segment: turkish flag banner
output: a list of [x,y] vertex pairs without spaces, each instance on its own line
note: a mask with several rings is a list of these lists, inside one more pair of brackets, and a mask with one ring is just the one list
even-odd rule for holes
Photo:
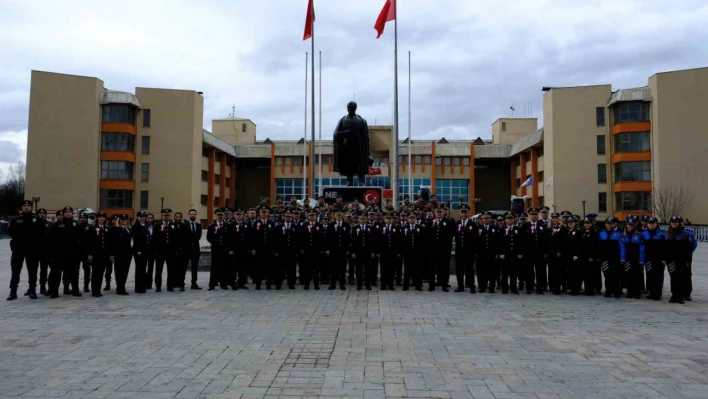
[[315,20],[315,14],[314,9],[313,0],[309,0],[308,5],[303,37],[303,41],[307,40],[312,38],[313,25]]
[[383,34],[386,22],[394,20],[396,17],[396,0],[387,0],[383,7],[375,23],[374,27],[377,32],[377,39]]

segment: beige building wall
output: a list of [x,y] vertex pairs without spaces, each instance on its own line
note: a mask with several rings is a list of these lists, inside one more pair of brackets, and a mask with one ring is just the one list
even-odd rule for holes
[[512,145],[521,139],[531,134],[537,130],[538,121],[537,118],[498,118],[492,125],[492,138],[494,144]]
[[247,119],[230,119],[220,119],[212,120],[212,129],[211,133],[230,144],[234,145],[245,144],[255,144],[257,135],[256,126],[253,122]]
[[[596,139],[597,135],[608,135],[608,118],[604,126],[596,126],[596,107],[605,107],[611,94],[611,85],[599,85],[582,87],[554,88],[544,94],[544,178],[547,182],[553,176],[553,183],[550,187],[542,186],[538,196],[543,196],[545,204],[552,208],[555,204],[557,213],[566,210],[582,215],[582,200],[586,201],[586,213],[598,213],[601,217],[611,212],[611,192],[609,184],[598,184],[597,165],[603,163],[607,165],[608,181],[611,170],[610,163],[607,155],[597,155]],[[599,213],[598,196],[601,192],[607,193],[608,202],[608,213]]]
[[659,189],[669,187],[687,187],[691,192],[694,198],[682,215],[697,223],[708,223],[708,211],[703,201],[708,195],[708,186],[702,173],[708,169],[708,146],[706,114],[708,107],[708,67],[689,70],[659,73],[650,77],[649,84],[653,99],[651,107],[652,133],[652,169],[653,189]]
[[[137,156],[136,175],[136,189],[134,205],[135,209],[139,208],[140,190],[149,191],[149,211],[160,212],[161,197],[165,197],[164,206],[173,210],[186,212],[189,208],[199,206],[200,200],[202,141],[203,97],[194,91],[145,88],[136,88],[135,92],[139,99],[143,109],[151,109],[151,128],[142,127],[142,115],[138,115],[138,139],[136,143]],[[151,155],[142,155],[139,150],[140,138],[143,134],[151,137]],[[139,165],[144,162],[150,163],[150,182],[140,182],[139,173]]]
[[29,115],[25,197],[42,197],[39,206],[52,211],[66,206],[98,208],[98,191],[100,175],[100,128],[101,120],[100,97],[104,83],[98,78],[59,74],[32,70]]

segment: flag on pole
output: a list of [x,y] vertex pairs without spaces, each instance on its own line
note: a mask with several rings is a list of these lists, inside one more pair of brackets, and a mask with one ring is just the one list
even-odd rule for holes
[[378,32],[377,39],[383,34],[386,22],[396,19],[396,0],[387,0],[383,7],[375,23],[374,28]]
[[531,186],[533,183],[533,177],[531,176],[525,181],[521,184],[520,188],[526,187],[527,186]]
[[313,0],[309,0],[308,5],[305,25],[303,37],[303,41],[310,39],[312,36],[312,30],[313,24],[315,20],[315,14],[314,9]]
[[549,187],[553,185],[553,176],[551,176],[551,178],[546,182],[546,186]]

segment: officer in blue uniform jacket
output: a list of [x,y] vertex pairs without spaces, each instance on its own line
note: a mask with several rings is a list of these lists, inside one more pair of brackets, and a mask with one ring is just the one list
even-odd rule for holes
[[633,217],[627,217],[625,229],[622,238],[622,242],[625,248],[626,253],[626,257],[623,269],[627,286],[627,298],[632,298],[639,299],[640,297],[642,284],[644,277],[645,250],[642,233],[637,230],[637,219]]
[[626,260],[625,246],[622,241],[622,233],[616,229],[617,219],[611,216],[605,219],[605,229],[600,232],[598,236],[599,242],[599,257],[602,271],[605,277],[605,297],[611,297],[613,294],[615,298],[620,298],[622,291],[620,284],[620,274],[623,270],[622,266]]
[[658,220],[651,216],[647,221],[647,229],[642,232],[645,254],[646,286],[649,293],[647,299],[651,299],[657,301],[661,299],[663,288],[663,278],[665,262],[666,236],[664,232],[658,228]]

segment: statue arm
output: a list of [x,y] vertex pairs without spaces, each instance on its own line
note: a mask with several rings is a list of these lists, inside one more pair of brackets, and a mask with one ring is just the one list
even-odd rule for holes
[[[364,151],[365,156],[368,157],[370,156],[370,137],[369,133],[368,124],[366,120],[362,118],[363,124],[363,132],[365,133],[363,136],[363,140],[362,147]],[[368,169],[368,165],[367,163],[367,167]]]

